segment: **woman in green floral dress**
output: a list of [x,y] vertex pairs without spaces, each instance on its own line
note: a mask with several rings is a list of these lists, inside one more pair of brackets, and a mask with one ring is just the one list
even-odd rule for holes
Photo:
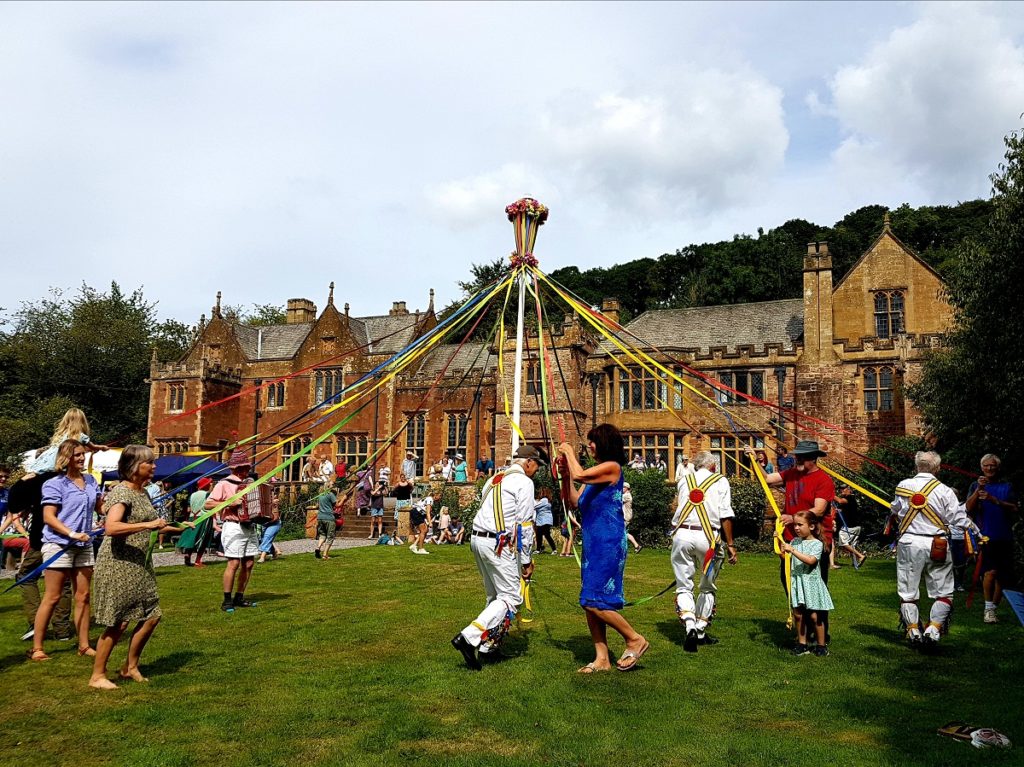
[[112,651],[131,621],[138,621],[131,635],[127,658],[119,673],[119,678],[148,681],[139,670],[140,655],[162,616],[150,554],[152,533],[179,531],[178,526],[170,526],[158,516],[144,487],[151,480],[155,467],[153,450],[143,445],[129,445],[121,454],[118,469],[122,482],[107,494],[104,502],[105,536],[97,558],[93,583],[93,614],[97,623],[107,626],[97,643],[95,660],[90,686],[102,689],[116,689],[117,685],[107,678],[107,663]]

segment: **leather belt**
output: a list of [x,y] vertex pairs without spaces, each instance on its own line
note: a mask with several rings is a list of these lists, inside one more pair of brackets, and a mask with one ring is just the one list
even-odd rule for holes
[[[703,531],[702,527],[698,525],[679,525],[679,529],[682,529],[698,531]],[[717,532],[717,529],[714,529],[713,532]]]
[[497,534],[492,532],[472,530],[472,535],[474,536],[495,539],[497,538]]

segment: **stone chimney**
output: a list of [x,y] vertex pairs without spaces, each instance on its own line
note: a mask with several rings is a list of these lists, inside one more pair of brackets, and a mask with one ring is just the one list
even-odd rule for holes
[[395,301],[392,308],[389,312],[389,316],[405,315],[409,314],[405,301]]
[[803,269],[804,331],[804,341],[802,362],[813,364],[828,364],[836,360],[833,345],[833,305],[832,262],[827,243],[821,242],[808,243]]
[[316,318],[316,306],[311,300],[299,298],[300,299],[289,299],[287,302],[286,320],[287,324],[313,323]]
[[610,297],[602,299],[601,309],[601,313],[613,322],[617,323],[620,321],[621,303],[619,299]]

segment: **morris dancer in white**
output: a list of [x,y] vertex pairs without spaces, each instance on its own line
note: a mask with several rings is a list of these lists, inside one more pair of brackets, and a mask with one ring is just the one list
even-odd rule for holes
[[[727,479],[718,472],[718,458],[710,452],[699,452],[694,459],[695,472],[680,474],[677,479],[678,497],[677,509],[672,519],[673,530],[671,560],[676,580],[676,611],[686,630],[684,649],[688,652],[696,652],[699,644],[714,644],[716,640],[705,632],[714,614],[716,596],[716,578],[726,553],[721,546],[720,531],[724,533],[729,564],[737,564],[737,554],[733,544],[731,488]],[[693,592],[695,574],[700,574],[699,595],[695,603]]]
[[[933,647],[947,630],[952,607],[954,584],[952,560],[948,545],[952,527],[973,528],[973,524],[962,509],[953,490],[934,477],[941,464],[940,454],[929,451],[915,453],[915,464],[919,474],[899,483],[891,508],[897,523],[897,588],[900,599],[901,626],[912,646]],[[933,600],[927,628],[922,628],[919,612],[920,584],[923,575],[926,579],[928,596]]]
[[496,652],[523,599],[520,587],[521,576],[528,579],[534,570],[531,558],[533,543],[534,493],[533,476],[546,459],[540,451],[530,445],[521,445],[517,450],[512,463],[490,478],[483,488],[481,505],[472,522],[471,549],[482,578],[487,602],[479,616],[452,639],[451,644],[462,654],[469,668],[481,670],[481,663],[476,650],[485,655]]

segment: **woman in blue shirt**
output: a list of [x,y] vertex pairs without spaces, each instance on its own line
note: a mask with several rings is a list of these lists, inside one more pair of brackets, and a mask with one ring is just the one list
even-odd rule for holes
[[45,591],[35,617],[33,647],[28,654],[32,661],[50,660],[42,648],[46,629],[61,595],[65,581],[70,578],[74,597],[74,620],[78,636],[78,655],[94,656],[95,652],[89,644],[90,590],[94,559],[90,533],[94,527],[95,514],[99,512],[101,501],[99,489],[95,479],[84,472],[87,449],[79,440],[67,439],[58,446],[55,468],[61,474],[43,483],[41,503],[43,511],[42,557],[45,561],[58,554],[58,558],[49,564],[44,575]]
[[550,531],[553,524],[552,504],[546,495],[546,491],[538,489],[535,498],[535,518],[534,525],[536,533],[536,549],[539,554],[544,551],[543,544],[546,539],[550,547],[552,554],[557,554],[557,549],[551,537]]
[[983,619],[985,623],[998,623],[996,609],[1001,601],[1003,589],[1014,586],[1014,549],[1013,526],[1019,512],[1017,497],[1010,483],[1000,477],[1001,458],[993,454],[986,454],[981,460],[982,476],[970,486],[965,508],[979,527],[983,536],[989,540],[982,545],[980,553],[985,603]]

